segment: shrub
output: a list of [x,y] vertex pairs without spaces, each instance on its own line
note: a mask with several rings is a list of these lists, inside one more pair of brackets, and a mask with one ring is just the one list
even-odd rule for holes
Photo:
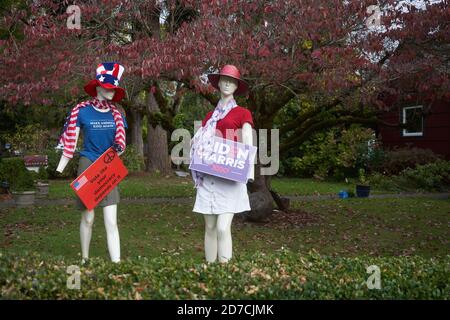
[[3,159],[0,163],[0,180],[8,182],[11,190],[14,191],[30,191],[34,190],[34,184],[33,173],[26,169],[24,162],[22,158],[17,157],[15,158],[7,158]]
[[49,179],[49,175],[46,168],[42,167],[40,167],[36,178],[37,180],[46,181]]
[[333,128],[327,132],[317,134],[301,146],[300,150],[303,155],[302,157],[292,157],[284,161],[283,165],[287,174],[291,174],[297,176],[316,176],[324,178],[330,175],[342,179],[348,176],[357,176],[359,168],[366,168],[374,155],[378,155],[375,151],[377,146],[373,144],[374,140],[374,133],[372,129],[364,128],[353,124],[350,128],[346,129]]
[[444,190],[445,188],[450,186],[450,161],[439,160],[435,162],[423,165],[419,165],[414,169],[409,168],[404,170],[400,175],[404,177],[419,189],[427,190],[432,191],[437,191]]
[[53,179],[58,178],[76,178],[77,174],[79,159],[79,154],[77,151],[69,162],[64,170],[61,174],[55,171],[58,165],[62,154],[60,150],[56,150],[55,148],[49,148],[44,152],[48,157],[48,165],[46,169],[49,178]]
[[133,145],[128,145],[126,149],[124,154],[121,157],[122,161],[129,171],[130,172],[142,171],[144,168],[144,157],[138,153],[137,148]]
[[430,150],[417,148],[395,148],[391,150],[386,150],[382,156],[382,160],[371,164],[371,171],[375,172],[379,172],[388,175],[397,175],[404,170],[408,168],[413,169],[418,165],[422,165],[434,162],[441,159],[441,156],[434,153]]
[[1,139],[7,142],[12,144],[12,149],[18,151],[23,154],[30,154],[39,153],[46,149],[49,141],[50,134],[48,130],[44,129],[38,124],[32,124],[24,126],[17,126],[15,131],[12,135],[11,133],[2,135]]
[[415,169],[408,168],[402,171],[399,175],[389,176],[378,173],[372,174],[370,178],[372,185],[373,185],[380,189],[392,191],[409,191],[414,190],[431,191],[446,191],[450,186],[450,161],[439,160],[435,162],[423,165],[418,165]]
[[[450,262],[450,256],[434,258],[424,258],[419,256],[397,257],[330,257],[319,255],[314,252],[299,254],[283,250],[269,254],[253,254],[237,256],[227,264],[215,263],[211,264],[197,263],[190,259],[182,259],[168,255],[151,258],[137,258],[124,260],[119,264],[114,264],[98,258],[91,259],[88,265],[80,267],[80,290],[67,289],[67,267],[78,263],[58,257],[41,256],[35,253],[24,256],[15,254],[0,254],[0,287],[3,299],[449,299],[450,285],[448,278],[448,266]],[[381,289],[368,289],[367,282],[369,275],[366,268],[372,265],[379,266],[381,274]]]

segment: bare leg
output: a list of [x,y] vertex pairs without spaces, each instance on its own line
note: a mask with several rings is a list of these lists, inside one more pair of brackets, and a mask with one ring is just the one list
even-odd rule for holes
[[220,214],[218,217],[217,224],[218,246],[218,254],[219,262],[227,262],[231,259],[232,255],[232,244],[231,229],[231,225],[234,214],[232,213],[227,213],[225,214]]
[[205,240],[204,238],[205,246],[205,256],[207,261],[212,262],[216,261],[217,257],[217,231],[216,227],[217,221],[217,215],[204,215],[205,223]]
[[84,260],[88,259],[89,255],[89,250],[92,233],[92,228],[94,220],[95,215],[94,210],[87,210],[82,212],[80,227],[80,237],[81,243],[82,259]]
[[120,240],[117,222],[117,205],[111,205],[103,208],[105,229],[106,229],[107,239],[108,248],[112,262],[120,262]]

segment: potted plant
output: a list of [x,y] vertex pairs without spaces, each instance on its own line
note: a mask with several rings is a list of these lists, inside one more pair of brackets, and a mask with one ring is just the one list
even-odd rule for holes
[[17,207],[23,207],[33,205],[35,201],[35,196],[36,192],[34,186],[34,182],[30,175],[28,178],[24,176],[19,179],[11,186],[12,194],[14,200]]
[[35,196],[35,190],[33,177],[31,172],[26,169],[24,163],[23,159],[17,157],[13,158],[7,158],[2,160],[1,164],[2,180],[7,183],[12,192],[13,199],[14,199],[17,207],[21,207],[28,206],[34,204]]
[[38,198],[43,198],[48,196],[49,192],[49,187],[48,174],[45,168],[41,167],[39,170],[36,183],[37,195]]
[[365,170],[361,168],[360,170],[359,168],[359,182],[356,186],[356,193],[357,197],[369,197],[370,193],[370,186],[369,182],[366,177]]

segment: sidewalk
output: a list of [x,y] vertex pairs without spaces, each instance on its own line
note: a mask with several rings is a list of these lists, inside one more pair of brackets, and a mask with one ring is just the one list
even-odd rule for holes
[[[195,199],[192,197],[178,197],[174,198],[122,198],[120,204],[165,204],[169,203],[174,204],[188,204],[193,205]],[[432,199],[450,199],[450,194],[448,193],[409,193],[387,194],[375,194],[370,196],[369,199],[381,199],[404,198],[424,197]],[[285,196],[292,201],[309,201],[324,200],[339,199],[338,195],[332,194],[326,195],[314,195],[292,196]],[[35,206],[45,206],[62,205],[60,206],[69,205],[75,205],[75,199],[36,199]],[[15,205],[13,200],[8,200],[4,201],[0,201],[0,209],[14,207]],[[344,202],[346,199],[342,199]]]

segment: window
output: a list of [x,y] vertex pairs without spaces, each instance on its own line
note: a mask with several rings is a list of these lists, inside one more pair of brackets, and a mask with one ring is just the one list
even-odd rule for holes
[[412,106],[410,107],[404,107],[402,114],[402,123],[407,126],[402,130],[402,136],[423,136],[423,121],[422,106]]

